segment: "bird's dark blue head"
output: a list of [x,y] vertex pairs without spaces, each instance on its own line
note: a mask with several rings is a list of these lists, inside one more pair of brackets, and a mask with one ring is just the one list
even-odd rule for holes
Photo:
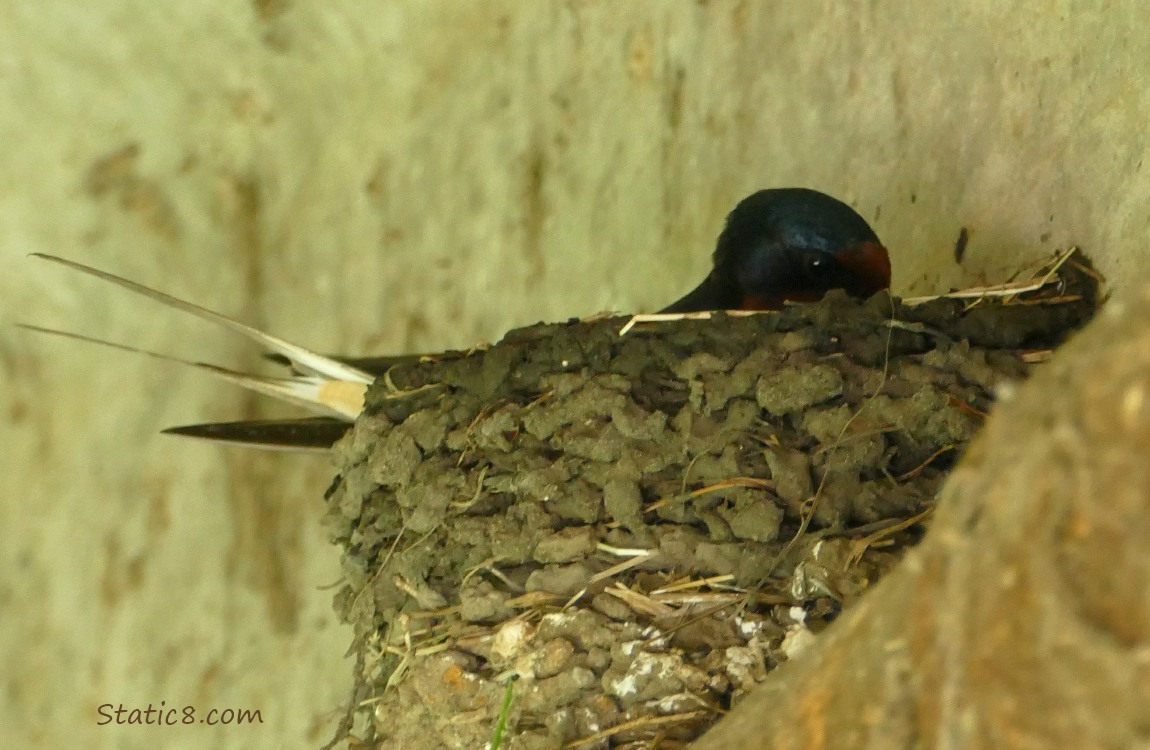
[[852,296],[862,299],[890,286],[889,255],[867,222],[847,204],[805,187],[761,190],[742,200],[729,215],[714,252],[712,273],[698,288],[668,308],[671,313],[707,309],[778,309],[786,301],[818,301],[830,289],[842,289]]

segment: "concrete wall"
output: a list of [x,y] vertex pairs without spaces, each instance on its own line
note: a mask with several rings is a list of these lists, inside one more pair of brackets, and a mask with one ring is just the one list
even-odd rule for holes
[[[856,205],[892,250],[896,291],[925,293],[976,279],[1000,280],[1021,262],[1074,242],[1092,252],[1119,292],[1127,279],[1146,276],[1150,185],[1143,168],[1150,117],[1150,45],[1143,3],[1057,1],[696,2],[339,0],[326,3],[108,0],[93,4],[45,0],[0,4],[0,320],[56,325],[233,366],[253,366],[256,354],[236,338],[25,256],[34,251],[63,254],[150,283],[321,350],[387,352],[466,346],[520,324],[611,309],[651,311],[701,279],[724,214],[740,196],[758,187],[802,184],[826,190]],[[316,524],[330,471],[323,460],[221,450],[154,435],[168,424],[280,413],[262,402],[161,363],[7,329],[0,333],[0,465],[7,487],[0,499],[0,746],[29,747],[315,747],[325,740],[349,688],[348,631],[330,614],[328,585],[339,578],[338,557]],[[98,727],[100,704],[148,705],[261,709],[261,727]],[[963,268],[951,256],[960,225],[972,232]]]

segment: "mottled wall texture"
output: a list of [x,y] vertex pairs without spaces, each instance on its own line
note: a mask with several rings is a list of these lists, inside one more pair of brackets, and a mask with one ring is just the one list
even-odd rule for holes
[[[317,519],[330,470],[323,459],[257,455],[157,437],[156,429],[174,423],[282,413],[264,403],[162,363],[30,334],[7,325],[18,320],[58,326],[237,367],[255,366],[256,354],[235,337],[26,256],[35,251],[63,254],[166,289],[324,351],[389,352],[464,347],[520,324],[604,310],[652,310],[692,287],[708,268],[711,244],[730,205],[756,187],[802,184],[826,190],[856,205],[892,250],[896,291],[924,293],[979,279],[1002,280],[1023,262],[1075,242],[1092,253],[1116,290],[1146,273],[1150,186],[1143,167],[1150,110],[1150,40],[1138,0],[778,2],[569,0],[565,2],[384,0],[8,2],[0,5],[0,428],[5,492],[0,499],[0,682],[0,745],[18,748],[315,747],[327,737],[350,685],[349,632],[330,612],[330,586],[342,573]],[[146,706],[260,709],[259,726],[102,726],[99,705]],[[962,226],[971,238],[962,266],[952,256]]]

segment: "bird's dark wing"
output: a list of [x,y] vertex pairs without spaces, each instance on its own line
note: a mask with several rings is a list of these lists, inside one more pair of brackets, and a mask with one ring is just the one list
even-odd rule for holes
[[164,429],[162,433],[207,440],[238,446],[263,449],[302,452],[326,452],[353,426],[348,422],[332,418],[318,417],[310,418],[275,420],[257,420],[189,425]]
[[737,308],[742,299],[733,287],[726,287],[716,282],[713,274],[707,276],[696,288],[675,302],[659,311],[661,313],[685,313],[728,309]]

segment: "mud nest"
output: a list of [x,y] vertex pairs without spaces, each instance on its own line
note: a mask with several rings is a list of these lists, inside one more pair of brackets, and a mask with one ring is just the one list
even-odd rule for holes
[[343,550],[344,584],[336,598],[337,611],[356,628],[358,735],[364,747],[473,748],[489,743],[513,675],[504,748],[679,747],[700,735],[776,665],[795,655],[922,537],[940,484],[991,408],[995,385],[1019,378],[1095,310],[1096,283],[1086,267],[1070,261],[1058,281],[1029,296],[971,301],[940,299],[911,307],[882,294],[862,304],[833,293],[821,302],[772,313],[639,325],[620,336],[627,317],[540,325],[513,331],[491,348],[398,365],[371,387],[364,414],[336,450],[339,474],[327,496],[329,529]]

